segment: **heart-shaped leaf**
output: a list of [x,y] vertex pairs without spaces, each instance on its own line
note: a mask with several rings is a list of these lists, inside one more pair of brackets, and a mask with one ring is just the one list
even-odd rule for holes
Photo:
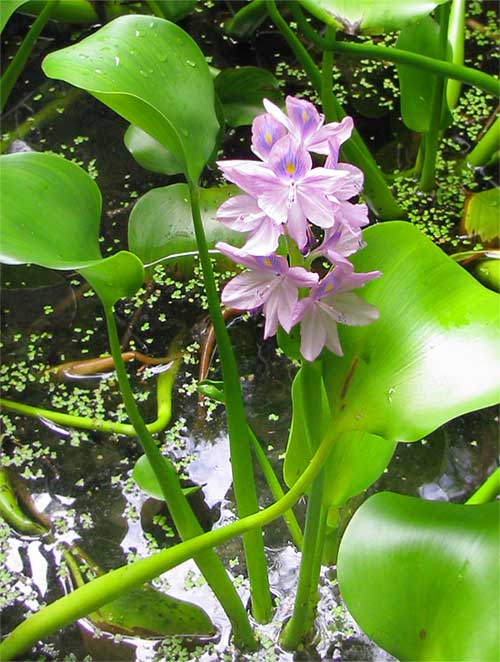
[[[373,483],[382,473],[389,463],[397,444],[365,432],[342,433],[335,442],[325,468],[325,488],[324,497],[326,505],[342,506],[350,497],[357,495]],[[290,488],[303,472],[311,459],[315,449],[327,431],[330,423],[330,411],[326,392],[320,372],[321,366],[317,361],[312,367],[316,374],[308,379],[306,374],[311,372],[311,366],[305,365],[296,375],[292,388],[293,416],[284,464],[284,480]],[[307,441],[312,436],[313,448],[309,448]],[[309,432],[305,429],[309,420]]]
[[[147,264],[166,256],[185,252],[198,250],[194,232],[189,197],[189,190],[187,184],[175,184],[169,186],[150,190],[135,205],[130,216],[128,231],[129,248]],[[226,199],[239,192],[233,185],[227,185],[208,189],[200,189],[200,208],[206,236],[209,247],[213,247],[216,241],[223,240],[241,245],[244,240],[243,234],[231,231],[215,219],[217,209]],[[186,264],[183,260],[177,259],[170,264]],[[192,257],[188,259],[188,264],[192,264]]]
[[338,559],[338,577],[342,596],[350,612],[367,635],[397,658],[402,660],[455,661],[473,662],[497,659],[500,648],[500,622],[498,618],[499,556],[499,503],[469,506],[440,502],[432,502],[390,493],[380,493],[369,498],[354,515],[341,542]]
[[429,14],[435,7],[449,0],[300,0],[301,4],[312,14],[322,21],[350,34],[362,33],[377,34],[399,30],[408,25]]
[[499,236],[499,228],[498,221],[499,217],[500,195],[500,190],[496,187],[469,196],[466,202],[463,220],[466,232],[473,235],[477,233],[483,241],[489,241]]
[[[436,77],[429,74],[429,72],[402,65],[397,66],[401,97],[401,114],[404,124],[413,131],[423,133],[429,131],[433,97],[436,84]],[[419,54],[440,59],[441,54],[440,41],[440,31],[439,24],[430,17],[426,16],[416,24],[408,26],[401,31],[396,44],[397,48]]]
[[124,137],[125,146],[135,159],[142,167],[151,171],[167,175],[171,175],[178,174],[183,172],[183,167],[163,145],[136,126],[131,125],[126,131]]
[[[161,501],[164,501],[164,495],[160,485],[146,455],[142,455],[137,461],[132,472],[132,476],[137,484],[145,493],[154,498]],[[200,486],[196,485],[195,486],[182,489],[183,494],[187,496],[200,490]]]
[[111,305],[121,297],[130,296],[140,287],[144,278],[144,270],[141,262],[134,254],[124,251],[103,260],[99,247],[99,228],[101,209],[101,195],[97,186],[87,173],[75,164],[56,155],[33,152],[24,152],[0,157],[0,181],[2,202],[0,231],[1,261],[10,264],[31,263],[55,269],[77,269],[89,281],[104,302]]
[[154,17],[131,15],[117,18],[77,44],[50,54],[45,58],[42,67],[47,76],[64,80],[87,91],[162,144],[182,166],[187,177],[196,182],[214,148],[219,127],[214,108],[214,95],[213,82],[206,62],[196,43],[180,28],[171,22]]
[[85,171],[75,164],[53,154],[33,152],[21,152],[0,157],[0,188],[2,200],[0,238],[2,263],[33,263],[54,269],[74,269],[84,266],[88,266],[101,258],[98,239],[101,210],[101,194],[96,184]]
[[340,337],[345,356],[338,357],[328,352],[323,353],[324,377],[333,418],[342,417],[344,430],[361,430],[393,441],[414,441],[420,439],[447,421],[463,413],[497,403],[500,347],[499,296],[486,289],[409,223],[389,222],[371,227],[363,234],[368,246],[352,259],[358,272],[381,269],[383,276],[364,287],[363,297],[378,308],[381,317],[375,323],[361,327],[340,327]]
[[268,71],[258,67],[246,66],[238,68],[222,70],[215,80],[215,90],[222,104],[225,120],[229,126],[234,127],[250,125],[255,117],[263,112],[262,99],[267,98],[279,105],[282,103],[282,96],[277,79]]

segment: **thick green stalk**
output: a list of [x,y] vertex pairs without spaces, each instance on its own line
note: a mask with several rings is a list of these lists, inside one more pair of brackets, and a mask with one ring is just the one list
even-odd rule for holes
[[[346,160],[355,164],[363,171],[365,176],[364,191],[365,198],[377,216],[384,220],[389,220],[403,217],[404,213],[392,194],[384,176],[358,132],[354,130],[350,139],[342,147],[342,153]],[[267,0],[268,13],[306,72],[319,95],[322,88],[321,74],[308,52],[283,18],[277,8],[274,0]],[[346,114],[330,88],[329,94],[331,98],[328,103],[329,111],[325,116],[327,121],[340,121]]]
[[[227,421],[233,477],[233,486],[239,518],[258,512],[259,507],[256,492],[249,436],[238,371],[230,340],[221,311],[218,294],[200,213],[198,186],[188,181],[194,227],[210,314],[214,330],[222,368]],[[262,531],[255,529],[244,535],[243,542],[250,585],[253,617],[259,622],[268,622],[271,617],[272,609]]]
[[[454,64],[463,65],[464,59],[465,14],[465,0],[452,0],[450,8],[450,13],[448,25],[448,32],[447,39],[451,52],[451,56],[450,61]],[[459,97],[461,89],[461,81],[451,79],[447,81],[446,88],[446,96],[447,104],[450,110],[455,107]]]
[[53,10],[57,5],[60,0],[52,0],[46,2],[44,7],[31,26],[28,32],[2,77],[0,81],[0,111],[4,108],[8,98],[17,80],[21,74],[32,51],[37,39],[48,20]]
[[[107,420],[94,419],[89,417],[77,416],[57,411],[44,409],[5,399],[0,399],[0,406],[20,414],[38,418],[43,418],[63,426],[121,435],[136,436],[134,425]],[[171,393],[174,380],[178,370],[179,362],[177,359],[173,366],[158,375],[157,384],[157,419],[146,425],[147,430],[152,434],[160,432],[168,425],[171,417]]]
[[318,587],[325,530],[327,510],[322,504],[324,487],[324,474],[322,470],[314,481],[309,495],[299,576],[292,617],[288,622],[282,632],[280,639],[281,646],[286,650],[295,650],[311,630],[314,622],[318,597]]
[[349,426],[343,429],[339,418],[325,436],[304,472],[282,499],[261,511],[220,528],[208,532],[150,556],[107,573],[93,580],[30,616],[5,638],[0,645],[0,659],[7,661],[20,656],[36,642],[115,599],[124,593],[151,580],[181,563],[248,531],[265,526],[291,508],[303,494],[321,470],[329,455],[333,444],[338,435],[352,428]]
[[[433,190],[435,186],[435,175],[437,154],[440,137],[440,128],[443,105],[443,101],[445,101],[445,93],[446,79],[441,76],[437,76],[435,82],[434,92],[431,104],[431,113],[430,117],[429,128],[425,135],[424,155],[419,185],[420,189],[425,192]],[[437,12],[440,28],[440,55],[444,58],[446,54],[447,42],[448,12],[450,8],[439,7]]]
[[500,119],[497,117],[491,126],[469,154],[465,158],[460,166],[480,167],[486,165],[494,155],[500,148]]
[[[267,483],[276,502],[280,500],[285,494],[277,477],[271,465],[256,436],[251,428],[249,428],[250,438],[258,461]],[[298,550],[302,549],[303,537],[302,532],[294,513],[291,509],[282,514],[293,541]]]
[[500,467],[498,467],[489,477],[473,494],[465,503],[467,505],[474,505],[487,503],[494,500],[500,492]]
[[[176,527],[183,539],[190,539],[202,534],[203,530],[182,491],[176,471],[170,461],[162,455],[146,426],[137,407],[125,368],[112,308],[104,303],[104,308],[111,352],[120,389],[127,413],[157,479]],[[223,607],[232,624],[235,638],[240,646],[256,649],[256,642],[245,609],[222,563],[213,550],[207,550],[193,557],[204,577]]]

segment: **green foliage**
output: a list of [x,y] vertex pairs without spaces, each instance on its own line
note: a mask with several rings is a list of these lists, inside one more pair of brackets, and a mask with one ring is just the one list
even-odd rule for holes
[[9,19],[12,15],[20,6],[29,0],[3,0],[0,3],[0,32],[2,32],[5,26]]
[[[169,186],[150,190],[137,203],[131,213],[128,229],[129,248],[147,264],[169,255],[198,250],[193,227],[188,188],[186,184],[174,184]],[[243,234],[231,231],[215,219],[217,208],[227,199],[236,193],[237,189],[232,184],[208,189],[200,189],[200,207],[207,240],[211,248],[218,239],[241,245],[244,239]],[[193,261],[192,255],[190,258],[176,258],[170,264],[192,265]]]
[[500,190],[496,187],[478,193],[472,194],[466,201],[464,213],[464,225],[468,234],[477,235],[485,242],[490,241],[498,237],[500,233],[499,222]]
[[498,559],[499,521],[499,503],[471,506],[426,501],[390,493],[380,493],[367,500],[352,519],[341,542],[338,561],[338,574],[341,593],[351,613],[367,635],[400,660],[456,661],[472,662],[497,659],[500,642],[498,611],[499,564]]
[[[58,0],[57,7],[52,11],[52,16],[55,20],[72,23],[83,24],[92,24],[98,21],[99,18],[90,0]],[[22,12],[24,13],[38,15],[46,4],[45,0],[29,0],[29,2],[23,3]],[[53,0],[49,1],[54,4]],[[3,0],[0,4],[3,4]]]
[[124,142],[126,147],[137,162],[144,168],[151,171],[167,175],[172,175],[182,173],[183,167],[173,156],[171,152],[160,143],[142,130],[136,126],[130,125],[126,131],[124,137]]
[[413,441],[420,439],[445,422],[463,413],[495,404],[498,398],[499,326],[498,296],[482,286],[408,223],[394,222],[373,226],[364,233],[368,246],[356,255],[353,262],[357,271],[381,270],[384,276],[366,285],[362,296],[379,309],[380,320],[365,327],[339,327],[344,356],[339,358],[328,352],[323,353],[324,377],[333,417],[341,416],[348,428],[373,433],[388,440]]
[[301,4],[312,14],[322,21],[350,34],[362,33],[377,34],[398,30],[429,14],[435,7],[449,0],[300,0]]
[[[431,117],[432,102],[436,85],[436,77],[428,74],[428,72],[399,64],[397,68],[401,95],[401,115],[406,126],[413,131],[424,133],[429,130]],[[425,17],[421,21],[402,30],[395,46],[400,49],[439,59],[440,53],[440,31],[438,23],[430,17]]]
[[194,181],[198,179],[215,146],[219,127],[214,108],[213,82],[206,61],[196,43],[181,29],[174,24],[159,18],[133,15],[118,18],[77,44],[50,54],[45,58],[42,67],[47,76],[61,79],[86,90],[126,119],[143,130],[164,146],[182,166],[186,176]]
[[282,101],[282,96],[277,79],[268,71],[258,67],[247,66],[231,69],[225,69],[219,73],[215,80],[215,89],[222,105],[225,120],[229,126],[234,127],[250,125],[255,117],[263,112],[262,99],[267,98],[279,105]]
[[197,0],[155,0],[156,5],[160,8],[166,19],[176,22],[185,17],[193,11],[197,3]]

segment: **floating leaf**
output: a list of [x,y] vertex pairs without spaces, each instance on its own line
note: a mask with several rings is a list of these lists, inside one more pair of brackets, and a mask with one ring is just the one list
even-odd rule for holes
[[[361,492],[373,483],[382,473],[389,463],[396,447],[396,442],[391,442],[371,434],[362,432],[353,432],[340,435],[333,447],[325,468],[325,505],[341,506],[351,497]],[[312,458],[313,452],[327,431],[330,423],[330,410],[321,374],[317,374],[315,379],[304,379],[303,368],[295,376],[292,388],[293,416],[284,464],[284,476],[286,484],[291,487],[303,472]],[[314,434],[314,449],[309,449],[307,443],[306,420],[312,421],[309,435]],[[319,363],[315,363],[316,369],[320,367]]]
[[97,186],[87,173],[75,164],[53,154],[32,152],[24,152],[0,157],[1,178],[2,219],[0,231],[1,261],[10,264],[30,263],[56,269],[75,269],[80,271],[106,303],[111,304],[121,297],[133,294],[143,282],[144,272],[142,264],[136,256],[125,251],[103,259],[99,247],[99,228],[101,209],[101,196]]
[[[135,205],[130,216],[128,231],[128,239],[130,248],[146,265],[165,256],[197,250],[189,200],[189,191],[186,184],[175,184],[169,186],[150,190]],[[217,209],[227,199],[239,191],[233,186],[226,185],[209,189],[200,189],[200,207],[208,245],[212,248],[216,241],[223,240],[241,245],[244,240],[243,234],[231,231],[215,219]],[[182,260],[177,258],[169,264],[183,264]],[[192,263],[192,256],[188,261]]]
[[183,167],[163,145],[136,126],[131,125],[126,131],[124,137],[124,142],[126,147],[135,159],[142,167],[151,171],[167,175],[171,175],[178,174],[183,172]]
[[471,506],[426,501],[390,493],[380,493],[369,498],[354,515],[342,539],[338,559],[338,577],[342,596],[350,612],[367,635],[397,658],[404,660],[453,661],[473,662],[497,659],[500,648],[500,622],[498,618],[499,554],[499,503]]
[[344,356],[338,357],[328,352],[323,353],[324,377],[333,419],[342,417],[344,429],[366,431],[392,441],[414,441],[420,439],[447,421],[461,414],[497,403],[500,347],[499,296],[486,289],[409,223],[389,222],[371,227],[363,233],[368,246],[352,259],[357,271],[382,270],[383,276],[367,285],[362,292],[364,298],[379,309],[380,319],[364,327],[338,327]]
[[[140,488],[151,497],[164,502],[164,495],[159,483],[146,455],[142,455],[136,462],[132,473],[132,477]],[[183,494],[186,496],[199,491],[200,486],[196,485],[188,488],[183,488]]]
[[277,104],[282,104],[282,96],[277,79],[268,71],[252,65],[238,68],[224,70],[215,78],[215,90],[222,104],[225,120],[229,126],[234,127],[250,125],[255,117],[263,112],[262,99],[267,98]]
[[[401,97],[401,113],[404,124],[413,131],[423,133],[429,130],[432,108],[432,102],[436,85],[436,77],[425,71],[403,65],[397,65]],[[430,17],[424,17],[420,22],[402,29],[396,44],[397,48],[437,59],[441,56],[439,24]]]
[[42,67],[47,76],[64,80],[87,91],[162,144],[183,167],[186,176],[196,182],[214,148],[219,127],[215,112],[213,83],[205,58],[194,41],[181,28],[165,20],[150,16],[128,15],[116,19],[77,44],[52,53],[45,58]]
[[[99,18],[90,0],[58,0],[57,6],[51,11],[51,18],[58,21],[81,24],[92,24],[98,21]],[[46,0],[31,0],[24,5],[21,11],[28,14],[38,15],[46,4]],[[1,0],[1,5],[6,0]]]
[[301,4],[312,14],[322,21],[350,34],[362,33],[377,34],[399,30],[408,25],[429,14],[435,7],[449,0],[300,0]]
[[500,189],[496,187],[479,193],[475,193],[469,196],[465,205],[463,221],[466,232],[472,235],[479,235],[483,241],[491,241],[499,236],[499,217],[500,195]]

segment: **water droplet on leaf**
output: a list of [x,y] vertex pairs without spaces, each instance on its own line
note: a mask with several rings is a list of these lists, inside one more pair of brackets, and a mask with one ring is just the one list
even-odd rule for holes
[[186,64],[192,67],[196,67],[196,63],[194,63],[194,62],[190,60],[186,60]]

